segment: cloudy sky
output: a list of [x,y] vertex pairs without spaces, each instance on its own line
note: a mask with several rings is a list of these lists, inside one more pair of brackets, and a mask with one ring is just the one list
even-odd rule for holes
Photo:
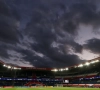
[[100,0],[0,0],[0,60],[1,60],[7,63],[11,63],[23,66],[45,67],[59,67],[57,68],[70,66],[84,62],[84,61],[92,59],[98,57],[100,53],[100,4]]

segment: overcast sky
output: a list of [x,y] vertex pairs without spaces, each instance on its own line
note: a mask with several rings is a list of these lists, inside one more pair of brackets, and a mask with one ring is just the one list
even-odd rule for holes
[[100,4],[100,0],[0,0],[0,59],[5,62],[10,63],[11,63],[23,66],[46,67],[59,67],[57,68],[70,66],[84,62],[84,61],[92,59],[98,57],[100,53]]

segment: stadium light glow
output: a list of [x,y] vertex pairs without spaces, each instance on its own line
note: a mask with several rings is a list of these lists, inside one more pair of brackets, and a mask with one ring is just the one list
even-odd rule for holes
[[[16,70],[21,70],[21,68],[15,67],[12,68]],[[52,69],[51,71],[53,71]]]
[[17,69],[15,66],[13,69]]
[[96,62],[94,61],[89,62],[92,63],[92,64]]
[[21,70],[21,68],[16,68],[19,70]]
[[56,69],[52,69],[54,70],[50,70],[56,72],[59,70]]
[[52,71],[56,72],[59,70],[55,69]]
[[77,66],[74,67],[77,68]]
[[97,62],[99,62],[99,60],[94,61]]
[[81,64],[77,67],[83,67],[83,64]]
[[88,62],[86,62],[85,65],[89,66],[91,64]]
[[63,71],[63,69],[60,69],[60,71]]
[[98,60],[93,61],[89,62],[92,63],[92,64],[100,61]]
[[12,68],[10,67],[12,66],[7,66],[8,69]]
[[6,67],[5,63],[3,66]]
[[67,70],[68,70],[68,68],[64,69]]

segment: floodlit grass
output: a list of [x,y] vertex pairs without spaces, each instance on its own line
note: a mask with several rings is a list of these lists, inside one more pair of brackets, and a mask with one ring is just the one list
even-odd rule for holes
[[53,87],[55,88],[51,87],[49,88],[0,88],[0,90],[99,90],[100,88],[79,88],[71,87],[73,88],[69,87],[65,87],[59,88]]

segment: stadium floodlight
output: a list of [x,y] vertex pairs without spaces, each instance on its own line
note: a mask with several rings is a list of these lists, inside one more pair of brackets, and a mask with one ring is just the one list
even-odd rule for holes
[[58,71],[63,71],[65,69],[61,69]]
[[53,70],[56,72],[59,70],[55,69]]
[[99,60],[94,61],[97,62],[99,62]]
[[12,68],[10,67],[12,66],[7,66],[8,69]]
[[3,66],[6,67],[5,63]]
[[64,71],[64,69],[61,69],[61,71]]
[[96,62],[94,61],[89,62],[92,63],[92,64]]
[[77,67],[83,67],[83,64],[81,64]]
[[52,69],[54,70],[50,70],[56,72],[59,70],[56,69]]
[[68,68],[64,69],[67,70],[68,70]]
[[19,70],[21,70],[21,68],[16,68]]
[[17,69],[15,66],[13,69]]
[[85,65],[89,66],[91,64],[88,62],[86,62]]
[[57,69],[53,69],[52,71],[57,72],[58,70]]

